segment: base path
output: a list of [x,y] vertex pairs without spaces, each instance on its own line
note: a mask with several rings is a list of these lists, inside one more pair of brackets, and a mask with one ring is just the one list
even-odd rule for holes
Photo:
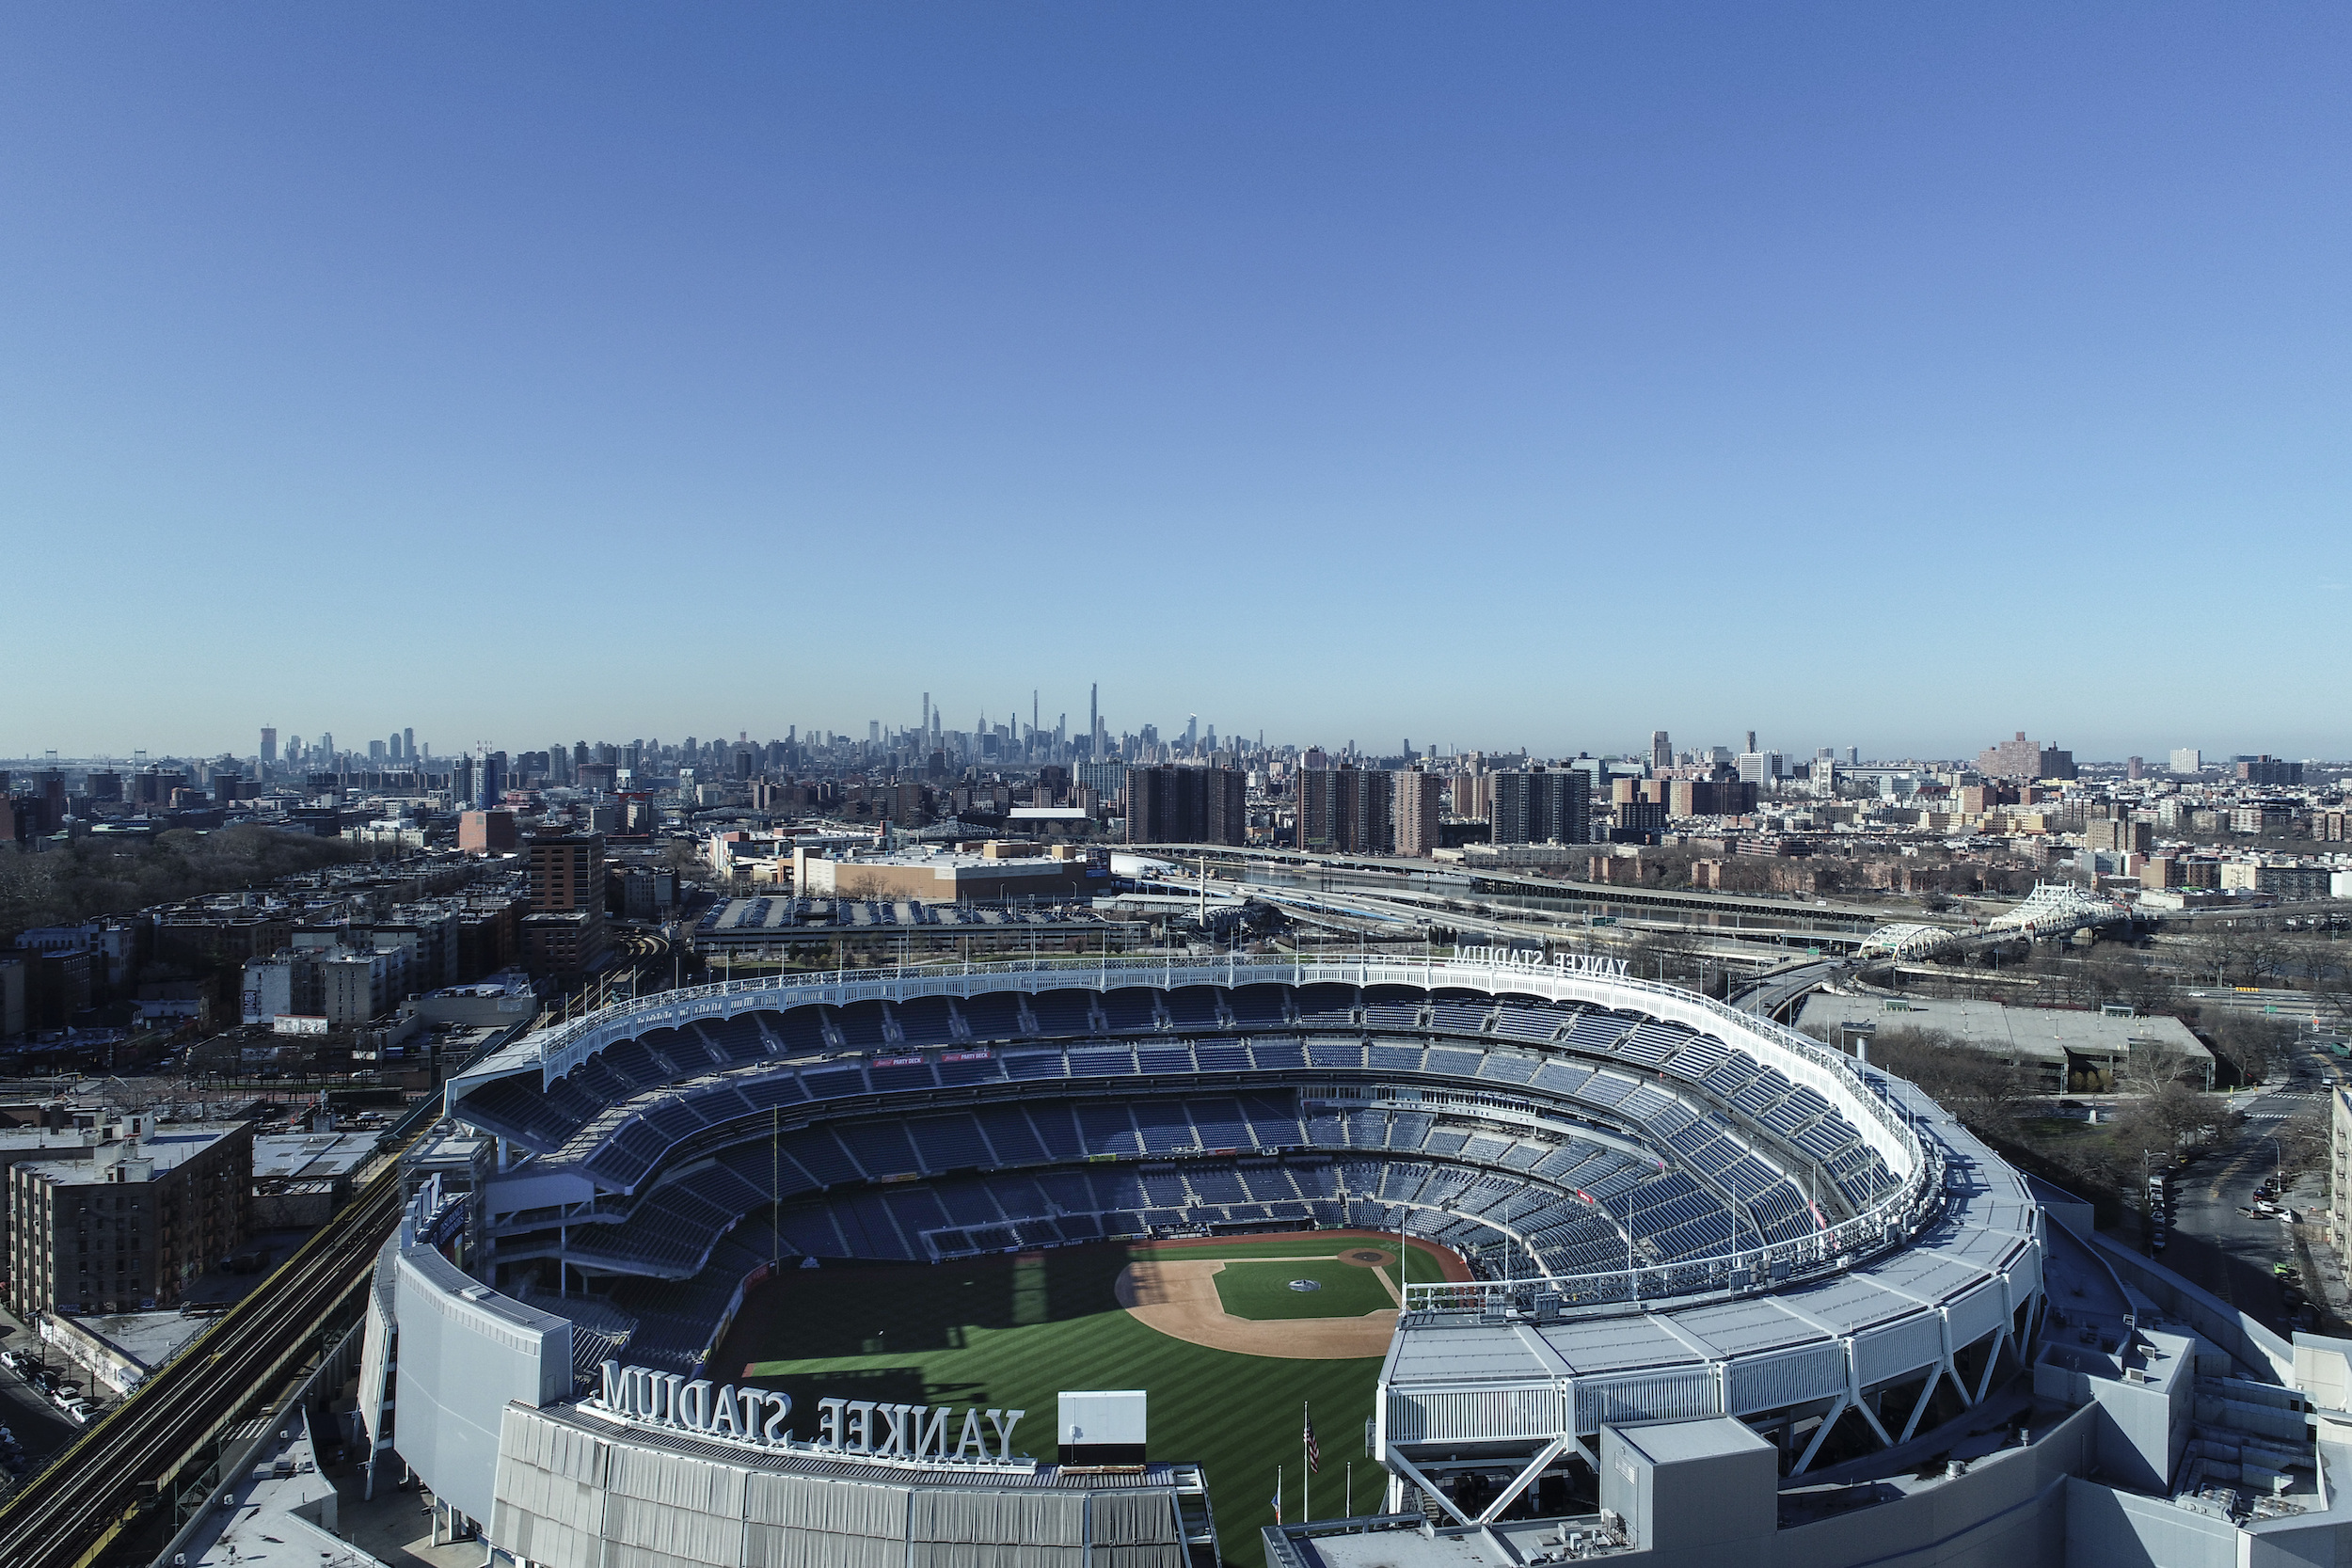
[[[1261,1321],[1234,1317],[1225,1312],[1214,1278],[1226,1266],[1223,1259],[1145,1259],[1127,1265],[1114,1287],[1120,1306],[1144,1324],[1184,1342],[1252,1355],[1294,1359],[1351,1359],[1385,1355],[1399,1314],[1385,1308],[1359,1317]],[[1328,1261],[1328,1255],[1311,1259],[1247,1259],[1242,1261]]]

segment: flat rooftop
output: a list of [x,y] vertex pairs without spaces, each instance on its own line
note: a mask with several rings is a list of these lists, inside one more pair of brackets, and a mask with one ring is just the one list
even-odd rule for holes
[[349,1175],[373,1154],[382,1137],[381,1130],[337,1132],[279,1134],[255,1137],[252,1173],[256,1180],[316,1180]]
[[1881,1031],[1914,1030],[1943,1032],[1970,1046],[2005,1056],[2056,1059],[2070,1053],[2105,1057],[2128,1055],[2133,1047],[2158,1044],[2177,1050],[2193,1063],[2211,1063],[2211,1053],[2179,1019],[2169,1016],[2113,1016],[2089,1010],[2015,1006],[1986,1000],[1838,995],[1817,992],[1807,996],[1797,1019],[1798,1028],[1818,1027],[1834,1031],[1840,1025],[1867,1022]]
[[250,1125],[248,1123],[166,1124],[143,1138],[97,1145],[79,1158],[23,1161],[21,1166],[61,1186],[105,1185],[107,1157],[119,1153],[123,1157],[152,1160],[154,1176],[159,1178]]

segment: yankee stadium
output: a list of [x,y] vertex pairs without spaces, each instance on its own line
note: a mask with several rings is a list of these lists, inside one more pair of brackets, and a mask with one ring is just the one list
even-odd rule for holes
[[447,1085],[448,1121],[410,1157],[407,1211],[379,1260],[367,1318],[360,1407],[382,1479],[411,1473],[432,1496],[437,1535],[479,1538],[485,1559],[560,1568],[814,1564],[1513,1564],[1603,1556],[1671,1561],[2088,1563],[2332,1560],[2344,1535],[2330,1473],[2347,1377],[2336,1340],[2279,1340],[2153,1265],[2090,1236],[2087,1211],[2011,1169],[1915,1088],[1773,1023],[1608,965],[1470,948],[1450,958],[1009,963],[732,983],[623,1003],[514,1042]]

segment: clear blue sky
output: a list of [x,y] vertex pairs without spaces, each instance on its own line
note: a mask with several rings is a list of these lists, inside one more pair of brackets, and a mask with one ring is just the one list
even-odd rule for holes
[[256,724],[353,739],[409,723],[437,748],[914,721],[926,687],[958,724],[1042,696],[1082,727],[1089,678],[1117,727],[1203,721],[1304,740],[1614,750],[1666,725],[1678,740],[1959,754],[2021,727],[2090,756],[2200,746],[2343,757],[2352,254],[2352,16],[2340,6],[395,6],[16,7],[0,24],[0,495],[8,660],[0,753],[249,749]]

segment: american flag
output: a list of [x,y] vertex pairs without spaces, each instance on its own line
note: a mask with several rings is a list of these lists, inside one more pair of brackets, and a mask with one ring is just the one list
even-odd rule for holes
[[1319,1473],[1319,1449],[1310,1413],[1306,1416],[1303,1439],[1311,1473]]

